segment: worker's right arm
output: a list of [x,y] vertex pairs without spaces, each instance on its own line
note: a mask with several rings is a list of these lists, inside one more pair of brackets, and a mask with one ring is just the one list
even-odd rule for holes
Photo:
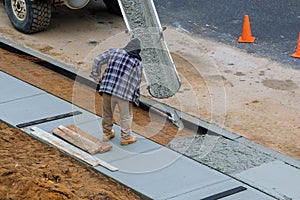
[[98,55],[94,60],[94,62],[92,67],[92,71],[90,75],[90,77],[91,77],[97,82],[101,81],[100,80],[100,76],[102,67],[105,63],[107,63],[110,56],[110,51],[110,50],[103,53]]

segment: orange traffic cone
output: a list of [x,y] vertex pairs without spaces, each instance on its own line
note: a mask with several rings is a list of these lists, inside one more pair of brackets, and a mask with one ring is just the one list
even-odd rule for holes
[[295,53],[291,55],[291,57],[298,58],[300,58],[300,34],[299,32],[298,45]]
[[246,15],[244,17],[244,22],[242,32],[242,36],[239,37],[238,42],[245,43],[253,43],[255,41],[255,37],[252,36],[249,17],[250,16]]

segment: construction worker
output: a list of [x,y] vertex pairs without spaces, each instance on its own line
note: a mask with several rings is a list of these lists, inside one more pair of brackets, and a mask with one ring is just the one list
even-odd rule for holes
[[[99,55],[94,59],[94,63],[92,67],[91,77],[96,81],[100,83],[100,87],[99,92],[102,97],[102,119],[103,141],[108,141],[114,137],[116,133],[112,130],[113,124],[113,116],[116,104],[120,112],[120,118],[121,136],[120,145],[127,145],[137,141],[136,137],[131,135],[132,120],[133,116],[132,109],[132,103],[139,104],[140,90],[143,69],[142,60],[140,56],[141,46],[140,39],[134,38],[123,48],[117,48],[111,49]],[[106,69],[103,74],[102,78],[100,78],[102,66],[107,63]]]

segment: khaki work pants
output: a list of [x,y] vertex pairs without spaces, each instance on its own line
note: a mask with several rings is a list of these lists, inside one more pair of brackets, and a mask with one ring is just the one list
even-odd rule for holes
[[103,93],[102,98],[102,124],[103,134],[108,136],[111,132],[113,125],[113,116],[116,105],[118,105],[118,107],[120,114],[121,138],[124,139],[129,139],[131,135],[132,119],[133,119],[132,108],[132,103],[126,100],[110,95]]

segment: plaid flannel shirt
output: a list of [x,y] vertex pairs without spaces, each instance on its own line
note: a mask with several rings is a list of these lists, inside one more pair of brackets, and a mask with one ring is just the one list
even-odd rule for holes
[[95,77],[100,77],[102,66],[107,63],[106,69],[105,69],[100,86],[99,92],[102,93],[104,92],[135,103],[138,105],[139,103],[140,91],[140,87],[142,76],[143,71],[142,62],[136,58],[130,57],[124,49],[118,48],[120,49],[111,49],[99,55],[94,59],[94,63],[92,69],[91,75]]

